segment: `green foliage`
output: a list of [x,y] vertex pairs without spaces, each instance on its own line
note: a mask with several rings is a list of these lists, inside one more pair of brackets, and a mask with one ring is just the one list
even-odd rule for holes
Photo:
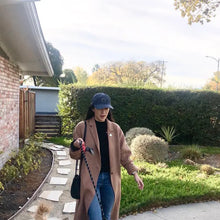
[[0,182],[0,190],[4,190],[4,187],[1,181]]
[[171,126],[166,127],[162,126],[161,129],[162,132],[160,133],[165,140],[170,144],[177,135],[175,135],[176,130],[175,130],[174,126],[170,127]]
[[189,146],[183,149],[181,153],[182,154],[182,158],[187,159],[194,160],[192,161],[197,161],[201,158],[202,154],[200,148],[196,145],[193,145]]
[[11,160],[9,160],[8,163],[5,164],[3,168],[2,168],[0,172],[1,180],[4,184],[4,182],[8,182],[16,178],[19,171],[17,167],[15,166],[17,165],[10,164]]
[[61,77],[60,80],[63,84],[66,84],[77,83],[77,80],[75,75],[72,69],[65,69],[63,72],[63,73],[65,76],[66,77]]
[[59,85],[60,79],[60,75],[62,74],[63,58],[58,49],[57,49],[50,43],[48,41],[46,45],[49,57],[54,73],[53,77],[41,77],[39,76],[35,77],[35,76],[33,77],[35,85],[36,86],[51,86],[56,87]]
[[49,56],[54,72],[54,77],[56,78],[60,78],[58,77],[62,74],[63,58],[58,49],[55,48],[51,43],[47,42],[46,45],[48,52]]
[[120,215],[139,212],[145,210],[149,210],[161,207],[161,206],[165,207],[176,204],[204,201],[211,200],[220,200],[220,175],[214,175],[206,176],[203,178],[199,178],[199,171],[197,168],[187,165],[185,165],[181,162],[172,161],[172,162],[167,163],[168,167],[159,167],[155,165],[144,162],[136,162],[136,166],[141,167],[140,177],[142,178],[145,185],[144,189],[140,191],[134,181],[134,177],[128,175],[125,169],[122,169],[122,193],[120,211]]
[[47,139],[49,140],[49,141],[55,144],[62,145],[66,147],[69,147],[71,142],[73,139],[72,138],[62,137],[51,137]]
[[132,141],[136,136],[141,135],[145,135],[143,134],[150,135],[154,135],[154,134],[150,129],[142,127],[134,127],[136,128],[132,128],[128,131],[127,131],[125,136],[127,144],[129,145],[127,146],[130,146]]
[[168,157],[168,144],[162,139],[158,137],[150,135],[138,135],[140,136],[136,136],[132,141],[131,146],[132,156],[133,156],[135,160],[141,161],[145,161],[151,163],[156,163],[165,161]]
[[220,154],[220,147],[215,147],[213,146],[209,147],[211,146],[207,147],[200,147],[201,152],[204,154]]
[[[220,154],[220,147],[208,146],[204,147],[206,146],[198,146],[200,150],[202,155],[206,155],[209,154],[211,155],[216,154]],[[193,146],[191,145],[171,145],[169,150],[172,152],[179,152],[186,148]]]
[[134,127],[146,127],[153,131],[159,131],[161,127],[169,122],[169,124],[174,125],[179,134],[175,139],[175,143],[179,143],[190,144],[195,143],[203,145],[207,145],[220,146],[220,94],[212,92],[202,91],[191,91],[171,90],[173,91],[162,90],[111,87],[79,87],[72,85],[62,85],[60,92],[60,107],[59,105],[60,114],[63,120],[63,128],[65,133],[72,134],[73,129],[77,122],[85,118],[92,96],[97,92],[103,92],[109,94],[112,100],[113,110],[113,114],[116,121],[121,127],[124,132],[125,132]]
[[47,134],[46,133],[38,132],[36,133],[32,136],[30,137],[31,141],[32,141],[35,142],[33,141],[40,143],[41,145],[43,141],[47,138]]
[[61,131],[63,135],[71,135],[75,126],[80,120],[80,112],[79,112],[77,107],[78,97],[77,89],[71,84],[68,85],[60,84],[59,101],[58,107],[59,111],[59,115],[61,116],[62,122],[62,131]]
[[8,182],[10,182],[14,180],[23,174],[26,175],[31,171],[38,169],[39,166],[41,162],[42,153],[41,152],[40,147],[35,145],[33,141],[30,141],[28,145],[26,145],[21,149],[19,150],[18,154],[15,154],[11,159],[7,161],[3,168],[0,171],[0,189],[2,189],[3,191],[5,184],[6,186]]

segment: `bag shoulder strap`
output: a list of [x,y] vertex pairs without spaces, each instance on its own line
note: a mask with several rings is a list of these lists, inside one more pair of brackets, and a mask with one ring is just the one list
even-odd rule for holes
[[83,138],[84,142],[85,142],[87,130],[87,124],[85,120],[84,122],[85,125],[84,130],[84,137]]
[[[87,130],[87,124],[85,119],[84,123],[85,125],[84,130],[84,134],[83,138],[84,142],[85,142]],[[79,160],[76,160],[75,171],[75,176],[77,173]]]

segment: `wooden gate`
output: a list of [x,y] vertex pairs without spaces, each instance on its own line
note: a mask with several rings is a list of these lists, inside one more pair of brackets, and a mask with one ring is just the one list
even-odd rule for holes
[[35,93],[26,89],[20,89],[20,102],[19,106],[20,110],[19,117],[19,138],[22,139],[29,137],[30,135],[34,133],[35,125]]

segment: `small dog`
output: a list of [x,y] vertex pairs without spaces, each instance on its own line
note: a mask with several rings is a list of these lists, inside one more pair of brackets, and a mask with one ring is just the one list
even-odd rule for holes
[[[37,209],[37,210],[34,216],[34,220],[46,220],[49,218],[47,218],[50,212],[51,212],[52,206],[51,204],[41,202],[38,206]],[[67,217],[62,220],[69,220],[69,218]]]
[[51,208],[48,204],[44,203],[40,203],[38,206],[37,210],[34,217],[35,220],[47,220],[47,217],[51,210]]

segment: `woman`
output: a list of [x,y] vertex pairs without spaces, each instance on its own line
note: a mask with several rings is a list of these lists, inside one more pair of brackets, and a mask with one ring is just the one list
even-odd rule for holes
[[[117,220],[119,217],[119,212],[121,193],[121,171],[120,164],[124,167],[130,175],[134,175],[134,178],[138,185],[139,189],[143,189],[144,185],[137,172],[138,168],[135,166],[130,158],[131,152],[126,143],[124,135],[119,125],[113,122],[112,114],[110,109],[113,109],[110,97],[104,93],[96,93],[93,97],[86,118],[87,129],[86,133],[85,142],[87,146],[93,149],[94,155],[86,151],[86,157],[95,183],[97,191],[103,207],[104,215],[107,220]],[[81,175],[80,198],[77,203],[74,220],[102,220],[102,216],[101,209],[86,166],[83,160],[81,160],[80,175]],[[73,135],[74,140],[72,149],[70,149],[70,156],[74,159],[81,159],[80,142],[83,141],[85,124],[83,120],[77,124],[74,130]]]

